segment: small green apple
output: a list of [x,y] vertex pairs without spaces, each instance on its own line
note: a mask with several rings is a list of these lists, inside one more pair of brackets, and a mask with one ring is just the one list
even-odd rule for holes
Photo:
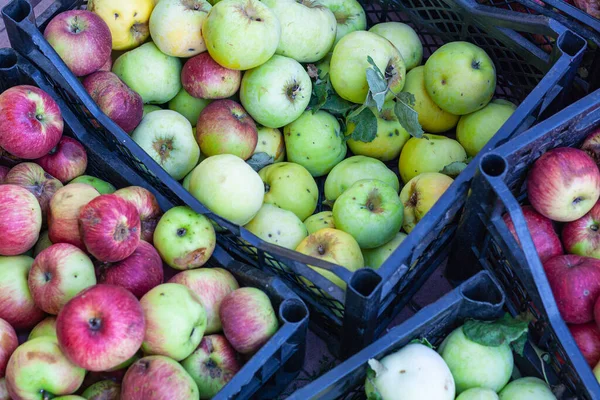
[[483,388],[473,388],[468,390],[461,393],[455,400],[500,400],[497,394],[494,390]]
[[374,269],[378,269],[400,245],[407,236],[404,232],[398,232],[390,241],[378,247],[371,249],[362,249],[362,252],[365,263],[364,265]]
[[491,101],[486,107],[467,115],[463,115],[459,121],[456,130],[456,137],[459,142],[465,149],[468,155],[472,157],[478,153],[496,133],[515,111],[516,107],[513,103],[500,99]]
[[156,105],[146,104],[143,107],[143,117],[144,117],[149,113],[155,111],[162,110],[162,108]]
[[211,100],[192,97],[184,88],[182,88],[175,97],[169,101],[168,108],[181,114],[191,123],[192,127],[196,126],[198,119],[198,117],[203,109],[211,102]]
[[318,77],[321,79],[325,79],[325,77],[329,74],[330,64],[332,53],[333,52],[329,52],[325,57],[315,64],[315,66],[317,69],[318,73]]
[[395,189],[382,181],[375,179],[365,179],[356,182],[337,198],[333,207],[333,215],[336,228],[352,235],[356,240],[361,248],[366,249],[378,247],[390,241],[399,231],[402,226],[403,218],[403,206]]
[[594,375],[599,382],[600,382],[600,361],[593,369],[593,371]]
[[44,319],[37,324],[30,332],[27,340],[31,340],[40,337],[45,336],[56,337],[56,316],[49,316]]
[[282,162],[285,157],[285,145],[282,133],[278,128],[270,128],[258,125],[257,127],[258,139],[256,147],[253,154],[261,153],[265,153],[271,157],[273,157],[274,163]]
[[346,156],[347,148],[346,143],[340,130],[340,124],[334,116],[324,111],[313,112],[309,110],[304,112],[299,118],[284,128],[284,139],[288,161],[303,165],[315,178],[326,174]]
[[423,46],[416,32],[409,25],[399,22],[383,22],[375,25],[368,30],[389,40],[399,51],[405,62],[407,71],[408,71],[420,65],[423,57]]
[[424,172],[440,172],[448,165],[454,162],[466,162],[467,156],[463,147],[455,140],[440,135],[424,134],[422,138],[418,138],[414,137],[408,140],[402,150],[399,160],[399,172],[403,182],[407,182],[416,176]]
[[355,0],[320,0],[320,3],[332,11],[336,19],[337,24],[336,35],[334,45],[338,43],[340,39],[349,33],[359,30],[366,30],[367,25],[366,16],[364,10],[359,2]]
[[439,48],[430,56],[425,64],[424,80],[427,91],[434,102],[445,111],[457,115],[469,114],[482,108],[492,99],[496,85],[496,71],[493,62],[485,51],[472,43],[458,41],[445,44]]
[[294,250],[298,245],[308,234],[306,227],[298,217],[292,212],[267,203],[265,203],[254,218],[244,227],[260,238],[269,243],[275,244],[286,248]]
[[435,204],[453,182],[453,179],[446,175],[436,172],[427,172],[418,175],[406,183],[400,194],[400,199],[404,207],[404,217],[403,228],[405,232],[410,233],[418,223]]
[[85,391],[82,394],[82,398],[90,400],[118,400],[120,397],[121,387],[120,383],[115,382],[111,380],[103,380],[95,383],[87,387]]
[[33,249],[33,258],[35,258],[40,252],[49,247],[53,244],[50,240],[48,235],[48,231],[43,231],[40,235],[38,240],[35,245]]
[[335,229],[333,214],[331,211],[323,211],[313,215],[304,220],[304,224],[307,229],[309,235],[321,229],[328,228]]
[[513,381],[508,384],[499,392],[499,400],[555,400],[557,399],[547,384],[541,379],[533,377],[525,377]]
[[84,183],[90,185],[96,189],[100,194],[110,194],[115,192],[116,190],[115,186],[110,183],[95,177],[87,175],[81,175],[70,181],[69,184],[76,183]]
[[308,171],[301,165],[289,162],[280,162],[282,163],[272,164],[260,170],[259,174],[265,185],[265,190],[264,203],[268,203],[292,212],[302,221],[312,214],[316,208],[319,194],[317,185],[314,179]]

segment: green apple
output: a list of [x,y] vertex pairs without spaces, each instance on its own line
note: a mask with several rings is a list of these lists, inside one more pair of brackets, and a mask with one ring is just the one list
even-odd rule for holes
[[379,69],[386,74],[387,79],[391,92],[386,95],[386,100],[391,100],[394,93],[399,93],[402,89],[405,82],[406,66],[398,50],[386,39],[374,33],[363,31],[356,31],[348,34],[341,39],[334,48],[330,64],[330,77],[332,86],[339,96],[349,101],[361,104],[365,101],[369,88],[366,76],[366,70],[371,67],[366,57],[370,56]]
[[[348,139],[347,143],[354,154],[376,158],[383,161],[389,161],[398,157],[402,148],[409,139],[410,135],[402,126],[395,115],[394,108],[395,103],[392,101],[387,101],[380,112],[374,107],[370,108],[377,120],[377,129],[376,136],[370,143],[352,139]],[[355,128],[355,124],[350,121],[347,125],[346,136],[350,136],[353,132]]]
[[175,57],[169,56],[161,52],[154,43],[148,42],[139,47],[125,53],[118,57],[113,66],[112,71],[124,81],[124,83],[141,96],[144,103],[162,104],[167,102],[177,95],[182,86],[180,76],[182,67],[179,59]]
[[446,44],[439,48],[430,56],[425,64],[424,78],[426,90],[434,102],[445,111],[457,115],[469,114],[482,108],[492,99],[496,85],[496,71],[493,62],[484,50],[473,44],[468,42],[457,41]]
[[115,382],[111,380],[103,380],[95,383],[86,388],[86,389],[82,394],[82,398],[90,400],[118,400],[120,397],[121,387],[120,383]]
[[40,337],[45,336],[56,337],[56,316],[49,316],[44,319],[37,324],[31,331],[28,336],[27,340],[31,340]]
[[334,44],[338,43],[340,39],[349,33],[359,30],[365,30],[367,26],[366,15],[360,3],[355,0],[320,0],[320,3],[332,11],[336,19],[337,25],[336,36]]
[[402,150],[399,160],[399,171],[402,181],[406,183],[416,176],[424,172],[440,172],[448,165],[454,162],[466,162],[467,158],[466,152],[459,142],[444,136],[429,134],[424,134],[422,138],[418,138],[414,137],[408,140]]
[[145,294],[140,300],[146,321],[146,329],[142,349],[146,355],[163,355],[179,361],[189,356],[196,348],[202,339],[207,323],[207,315],[200,299],[194,292],[184,285],[173,283],[165,283],[155,287]]
[[193,269],[203,266],[213,253],[216,243],[215,231],[210,221],[204,215],[197,213],[187,206],[178,206],[170,209],[161,217],[154,231],[153,242],[163,261],[173,268],[179,270]]
[[143,149],[176,180],[182,180],[194,167],[198,161],[200,152],[199,147],[194,137],[191,124],[183,115],[171,110],[162,110],[153,112],[145,116],[131,135],[132,139]]
[[49,247],[53,244],[50,240],[48,235],[48,231],[43,231],[40,235],[38,240],[35,245],[33,249],[33,257],[35,258],[40,252]]
[[323,211],[313,215],[304,220],[304,224],[309,234],[311,234],[321,229],[327,228],[331,228],[335,229],[333,214],[331,211]]
[[281,35],[281,26],[276,16],[270,8],[258,0],[226,0],[219,2],[213,6],[202,26],[202,34],[209,53],[216,62],[226,68],[237,70],[247,70],[259,66],[271,58],[277,49]]
[[407,236],[404,232],[398,232],[390,241],[378,247],[371,249],[363,249],[362,252],[365,263],[364,265],[374,269],[378,269],[400,245]]
[[268,203],[292,212],[302,221],[314,213],[316,208],[319,194],[317,185],[314,179],[308,171],[301,165],[289,162],[280,162],[282,163],[272,164],[260,170],[259,174],[265,185],[265,193],[264,202]]
[[[339,265],[351,271],[355,271],[364,267],[364,260],[358,244],[354,238],[347,233],[340,230],[328,228],[324,228],[317,231],[306,237],[298,246],[295,250],[301,253]],[[310,267],[341,288],[346,289],[346,283],[332,272],[313,266],[308,266]]]
[[500,99],[492,101],[483,108],[470,114],[462,116],[459,121],[456,130],[456,137],[459,142],[465,149],[468,155],[472,157],[478,153],[496,133],[515,111],[516,107],[513,103]]
[[400,199],[404,207],[404,217],[403,228],[405,232],[410,233],[418,223],[435,204],[453,182],[453,179],[446,175],[436,172],[426,172],[416,176],[406,183],[400,194]]
[[541,379],[533,377],[525,377],[513,381],[508,384],[499,392],[499,400],[555,400],[557,399],[547,384]]
[[258,173],[239,157],[228,154],[210,156],[195,168],[191,178],[189,192],[213,212],[222,217],[238,225],[245,225],[257,214],[263,203],[264,195],[264,184]]
[[395,173],[388,168],[384,163],[376,159],[359,155],[350,157],[345,159],[335,166],[328,175],[325,182],[324,189],[326,200],[330,201],[334,201],[346,190],[359,180],[366,179],[378,179],[384,182],[399,192],[399,180]]
[[310,77],[301,64],[294,59],[279,55],[275,55],[265,63],[244,73],[239,92],[242,105],[255,121],[264,126],[272,128],[278,128],[288,124],[295,120],[304,112],[310,100],[312,88],[312,83]]
[[162,108],[156,105],[146,104],[143,107],[143,117],[144,117],[149,113],[155,111],[162,110]]
[[346,156],[347,148],[346,143],[341,132],[339,123],[333,115],[321,110],[315,113],[309,110],[302,114],[299,118],[284,128],[284,139],[288,161],[303,165],[315,178],[326,174]]
[[365,179],[356,182],[337,198],[333,207],[334,221],[336,228],[348,233],[354,237],[361,248],[366,249],[378,247],[390,241],[402,227],[403,217],[403,206],[395,189],[382,181],[375,179]]
[[473,388],[468,390],[461,393],[455,400],[499,400],[497,393],[493,390],[484,388]]
[[95,177],[87,175],[81,175],[70,181],[69,184],[76,183],[84,183],[90,185],[96,189],[100,194],[110,194],[115,192],[116,190],[115,186],[110,183]]
[[438,106],[430,97],[425,87],[424,74],[425,66],[419,66],[407,72],[405,85],[402,91],[410,93],[415,97],[415,104],[412,108],[418,113],[418,120],[424,131],[431,133],[439,133],[447,131],[455,127],[459,120],[459,116],[448,113]]
[[253,154],[261,153],[265,153],[274,159],[274,163],[282,162],[285,157],[285,145],[283,137],[280,130],[276,128],[270,128],[258,125],[257,127],[258,137],[257,145]]
[[315,64],[316,69],[317,67],[318,77],[321,79],[325,79],[325,77],[329,74],[330,64],[332,53],[333,52],[329,52],[325,57]]
[[593,369],[594,376],[595,376],[599,383],[600,381],[600,361]]
[[308,234],[306,227],[298,217],[293,212],[283,209],[271,204],[265,203],[254,218],[245,226],[245,228],[266,242],[274,244],[290,249],[294,250],[298,245]]
[[375,25],[369,29],[369,32],[375,33],[389,40],[399,51],[405,62],[407,71],[408,71],[420,65],[423,57],[423,46],[416,32],[409,25],[399,22],[383,22]]
[[192,97],[183,87],[181,89],[175,97],[169,101],[168,106],[169,109],[177,112],[184,116],[191,124],[193,128],[197,125],[198,117],[203,109],[211,102],[211,100]]

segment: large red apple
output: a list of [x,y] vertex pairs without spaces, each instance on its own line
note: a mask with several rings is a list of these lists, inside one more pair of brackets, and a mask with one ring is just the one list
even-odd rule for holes
[[562,238],[565,248],[568,253],[596,258],[600,258],[600,202],[597,202],[591,210],[582,217],[574,221],[565,224],[562,231]]
[[85,245],[88,252],[100,261],[107,262],[117,262],[123,260],[133,254],[140,241],[140,218],[136,207],[130,202],[114,194],[106,194],[95,198],[81,209],[79,217],[79,222],[82,241]]
[[574,255],[564,255],[549,259],[544,264],[544,268],[562,318],[569,324],[580,324],[592,321],[594,317],[594,305],[600,294],[600,260]]
[[142,187],[136,186],[131,186],[117,190],[114,194],[132,202],[137,209],[140,216],[141,224],[141,239],[151,244],[153,243],[153,237],[156,226],[162,214],[160,207],[154,195],[148,190]]
[[584,141],[581,148],[584,151],[595,161],[597,165],[600,165],[600,127],[598,127],[589,134]]
[[77,76],[84,76],[92,73],[103,67],[107,60],[111,56],[112,46],[112,37],[108,25],[97,14],[84,10],[70,10],[61,13],[54,17],[48,24],[44,32],[44,37],[54,49],[73,73]]
[[568,327],[576,343],[590,367],[594,367],[600,360],[600,329],[595,322],[591,322],[583,324],[577,324],[569,325]]
[[101,371],[113,368],[131,358],[139,349],[143,341],[145,328],[145,318],[139,301],[129,291],[117,286],[100,284],[91,287],[81,292],[66,304],[58,315],[56,326],[58,342],[63,352],[73,363],[91,371]]
[[[530,206],[522,206],[522,211],[528,228],[539,257],[542,263],[555,256],[563,254],[562,244],[553,226],[552,221],[538,213]],[[502,217],[513,237],[519,244],[519,240],[516,234],[512,220],[509,214],[507,213]]]
[[18,338],[16,333],[14,329],[6,320],[0,319],[0,378],[3,378],[5,376],[6,368],[8,361],[10,357],[14,351],[18,346]]
[[239,104],[231,100],[217,100],[206,106],[200,113],[196,127],[196,137],[202,153],[208,156],[223,154],[233,154],[245,160],[249,158],[253,153],[258,141],[258,135],[255,123],[243,107]]
[[224,99],[233,95],[238,91],[241,81],[241,71],[228,69],[215,62],[207,51],[193,57],[186,62],[182,69],[181,76],[181,81],[184,88],[191,96],[204,99]]
[[87,166],[87,155],[84,146],[76,140],[67,136],[63,136],[55,148],[51,149],[49,153],[35,161],[47,172],[59,180],[64,184],[85,173]]
[[0,95],[0,146],[14,156],[25,159],[36,159],[48,153],[52,148],[56,146],[62,136],[64,124],[59,107],[53,99],[45,92],[37,87],[27,85],[13,86]]
[[0,254],[5,256],[16,255],[24,253],[33,247],[37,241],[39,236],[42,224],[42,215],[39,203],[35,196],[26,189],[20,186],[9,184],[0,185]]
[[583,150],[565,147],[551,150],[541,156],[533,165],[529,173],[527,182],[528,196],[530,202],[537,212],[554,221],[568,222],[577,220],[590,211],[600,196],[600,172],[593,159],[588,156]]

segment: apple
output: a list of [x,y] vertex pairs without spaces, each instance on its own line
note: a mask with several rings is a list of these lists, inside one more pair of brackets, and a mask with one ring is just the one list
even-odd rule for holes
[[59,180],[64,184],[85,173],[87,166],[87,154],[85,149],[81,143],[74,139],[69,137],[63,136],[60,140],[58,144],[45,155],[34,161],[38,164],[48,173]]
[[132,134],[132,139],[143,149],[176,180],[183,179],[194,167],[198,161],[200,151],[193,134],[191,125],[185,117],[173,110],[159,110],[146,115]]
[[216,396],[219,391],[226,385],[241,368],[242,365],[237,354],[231,345],[223,335],[214,334],[203,337],[202,341],[196,350],[188,357],[180,363],[188,373],[194,380],[198,386],[200,399],[210,399]]
[[448,131],[456,126],[460,117],[445,111],[436,104],[431,98],[427,92],[425,85],[424,76],[425,66],[419,66],[412,69],[407,73],[405,85],[401,92],[411,93],[415,98],[415,103],[412,107],[418,114],[418,120],[423,129],[427,132],[432,133],[440,133]]
[[[59,141],[63,132],[64,122],[58,105],[47,93],[37,87],[26,85],[12,86],[0,94],[0,112],[3,116],[0,120],[0,147],[15,157],[26,159],[36,159],[48,153]],[[19,132],[18,136],[14,132]]]
[[593,368],[600,360],[600,329],[595,322],[591,322],[584,324],[573,324],[568,326],[569,329],[577,345],[590,367]]
[[42,251],[35,259],[29,273],[28,284],[35,303],[43,311],[50,314],[56,315],[70,299],[85,289],[96,284],[96,278],[93,264],[89,257],[77,247],[67,243],[57,243]]
[[8,392],[8,390],[6,386],[6,379],[4,378],[0,378],[0,400],[12,400]]
[[304,224],[309,235],[321,229],[326,228],[335,228],[335,225],[333,217],[333,213],[330,211],[324,211],[313,215],[304,220]]
[[423,46],[416,32],[409,25],[399,22],[383,22],[370,27],[369,32],[375,33],[387,39],[397,48],[405,62],[407,71],[408,71],[420,65],[423,57]]
[[56,337],[56,316],[51,316],[45,318],[36,325],[31,331],[28,336],[27,340],[31,340],[36,338],[45,336]]
[[78,183],[84,183],[89,185],[93,187],[101,194],[110,194],[115,192],[116,188],[110,183],[93,176],[85,175],[80,175],[74,179],[69,182],[69,184]]
[[410,233],[416,225],[427,213],[439,199],[453,182],[453,179],[443,174],[435,172],[427,172],[416,176],[406,183],[400,194],[400,199],[404,207],[404,213],[403,228],[406,233]]
[[178,206],[170,209],[162,216],[157,225],[154,234],[154,243],[161,258],[170,266],[178,270],[192,269],[201,267],[209,260],[216,246],[216,235],[210,220],[202,214],[197,213],[187,206]]
[[366,179],[377,179],[383,181],[398,192],[399,190],[399,180],[395,173],[386,167],[384,163],[376,159],[359,155],[350,157],[343,160],[332,169],[326,178],[324,188],[325,196],[328,201],[334,201],[346,190],[359,180]]
[[122,382],[121,397],[124,400],[146,400],[153,399],[160,400],[174,399],[199,400],[199,395],[197,385],[192,378],[179,363],[167,357],[161,356],[148,356],[137,361],[128,369]]
[[[114,63],[112,71],[120,78],[124,81],[126,85],[141,96],[144,103],[162,104],[167,102],[177,95],[181,87],[180,75],[181,71],[181,62],[178,58],[167,55],[161,52],[154,43],[149,42],[140,46],[121,55]],[[144,70],[144,74],[139,72]]]
[[233,348],[238,352],[242,354],[253,354],[257,351],[277,332],[278,326],[277,316],[269,298],[264,292],[259,289],[252,287],[244,287],[235,290],[223,298],[222,302],[219,309],[219,314],[223,327],[223,331],[225,336]]
[[102,67],[111,55],[112,39],[109,27],[98,15],[86,10],[68,10],[57,15],[49,22],[44,31],[44,37],[54,49],[72,72],[77,76],[83,76],[93,73]]
[[445,167],[454,162],[467,162],[467,155],[463,147],[457,141],[441,135],[424,134],[422,138],[412,137],[407,141],[400,154],[398,167],[401,179],[405,183],[424,172],[441,172]]
[[4,183],[4,180],[11,168],[4,166],[0,165],[0,184]]
[[82,393],[82,397],[89,400],[120,400],[121,385],[120,384],[110,380],[105,380],[96,383],[90,386]]
[[365,72],[368,68],[372,68],[367,59],[370,56],[379,69],[385,74],[390,92],[385,96],[386,100],[391,100],[394,93],[399,93],[405,85],[406,65],[400,53],[393,44],[386,39],[374,33],[365,31],[354,31],[343,37],[334,48],[330,63],[330,69],[329,73],[332,85],[337,94],[344,99],[352,102],[361,104],[365,101],[369,88]]
[[[295,250],[301,253],[339,265],[351,271],[354,271],[364,267],[364,260],[358,243],[351,235],[341,230],[329,228],[323,228],[307,236],[298,246]],[[338,286],[345,290],[346,286],[345,282],[332,272],[313,266],[308,266]]]
[[113,62],[112,57],[109,57],[106,61],[98,70],[99,71],[105,71],[110,72],[112,68]]
[[465,391],[460,394],[455,400],[500,400],[497,394],[494,390],[483,388],[473,388]]
[[[521,209],[538,255],[542,263],[553,257],[564,254],[562,244],[554,228],[552,221],[538,213],[530,206],[522,206]],[[514,238],[519,242],[512,220],[508,213],[503,216],[503,219]]]
[[229,69],[222,66],[213,59],[208,52],[204,52],[188,60],[184,65],[181,74],[182,85],[191,96],[201,99],[224,99],[234,95],[238,91],[241,81],[241,72],[238,70]]
[[228,0],[214,4],[202,27],[202,33],[209,54],[217,63],[226,68],[237,70],[247,70],[258,66],[264,63],[272,57],[278,46],[281,34],[281,28],[277,16],[264,4],[257,0]]
[[168,0],[157,2],[151,15],[149,26],[152,39],[159,49],[164,53],[171,56],[185,58],[194,56],[207,50],[203,39],[201,29],[208,13],[212,7],[208,1],[204,0]]
[[315,113],[309,110],[305,112],[296,120],[284,128],[284,137],[288,161],[302,165],[315,177],[323,176],[328,173],[346,156],[347,148],[339,123],[333,115],[321,110]]
[[143,116],[143,102],[141,96],[132,90],[115,74],[111,72],[102,71],[98,71],[87,76],[82,82],[83,86],[104,113],[126,132],[131,133],[139,123]]
[[181,284],[187,287],[197,295],[201,301],[206,313],[207,319],[205,334],[213,334],[222,331],[222,324],[219,315],[219,311],[221,303],[224,297],[240,287],[234,276],[226,270],[221,268],[203,268],[194,270],[184,271],[177,274],[170,279],[168,283],[174,283]]
[[264,153],[273,158],[273,162],[276,163],[284,161],[285,155],[285,145],[283,137],[280,130],[276,128],[270,128],[257,125],[257,144],[253,154]]
[[143,106],[143,117],[145,117],[150,112],[162,110],[162,108],[156,105],[151,105],[147,104]]
[[263,182],[258,173],[240,158],[229,154],[223,154],[210,157],[201,162],[195,169],[191,178],[190,189],[191,194],[214,213],[238,225],[245,225],[256,215],[262,205],[265,191]]
[[156,198],[150,191],[142,187],[136,186],[130,186],[117,190],[114,194],[132,203],[136,208],[139,214],[141,223],[141,239],[151,244],[153,243],[153,235],[157,224],[162,214],[160,207]]
[[26,162],[15,165],[6,176],[3,183],[20,186],[26,189],[35,196],[39,203],[42,215],[42,219],[45,220],[50,200],[59,188],[63,187],[61,182],[49,174],[44,171],[42,167],[34,163]]
[[351,32],[359,30],[366,30],[367,24],[365,13],[360,3],[355,0],[321,0],[320,3],[332,11],[336,19],[337,24],[336,35],[334,45],[338,43],[341,38]]
[[48,231],[43,231],[40,235],[38,240],[35,245],[33,249],[33,257],[36,257],[40,252],[49,247],[53,244],[50,240],[48,236]]
[[169,101],[168,106],[169,109],[177,112],[184,116],[194,128],[196,126],[199,116],[202,111],[210,102],[210,100],[192,97],[183,87],[181,89],[175,97]]
[[141,305],[132,293],[123,288],[113,285],[99,284],[91,287],[81,292],[67,303],[58,315],[56,325],[57,338],[62,351],[74,364],[91,371],[103,371],[113,368],[126,361],[136,354],[142,344],[146,325]]
[[81,208],[93,199],[100,196],[99,192],[93,187],[87,184],[81,183],[75,183],[64,186],[57,191],[50,201],[48,212],[48,237],[52,243],[70,243],[82,249],[85,249],[79,230],[78,220]]
[[597,258],[600,258],[600,246],[598,229],[600,229],[600,224],[599,220],[600,214],[600,202],[597,202],[587,214],[576,220],[565,224],[562,231],[561,236],[567,253]]
[[588,154],[596,163],[600,165],[600,128],[593,130],[586,138],[582,144],[580,148]]
[[0,256],[10,256],[24,253],[33,247],[38,239],[42,224],[42,213],[39,202],[32,193],[23,187],[11,184],[2,184],[0,187],[0,232],[4,232],[3,238],[0,242]]
[[209,157],[214,155],[223,154],[232,154],[246,160],[253,154],[258,140],[256,125],[252,119],[241,105],[231,100],[216,100],[205,107],[199,115],[196,127],[196,139],[200,147],[201,152]]
[[0,319],[0,377],[5,377],[6,367],[9,359],[19,344],[17,335],[14,329],[6,320]]
[[204,334],[207,323],[207,315],[200,298],[194,292],[184,285],[173,283],[166,283],[155,287],[145,294],[140,301],[146,321],[146,329],[142,349],[145,354],[167,356],[177,361],[185,359],[196,349]]
[[61,351],[56,338],[47,336],[35,338],[22,344],[15,350],[8,363],[6,371],[6,386],[12,399],[35,399],[52,398],[73,393],[78,389],[84,380],[85,370],[72,363]]
[[444,44],[430,56],[425,64],[424,78],[426,89],[432,100],[445,111],[457,115],[463,115],[472,113],[486,106],[492,98],[496,87],[496,70],[493,62],[484,50],[469,42],[458,41]]
[[375,269],[378,269],[391,255],[397,249],[407,236],[404,232],[398,232],[390,241],[378,247],[371,249],[362,249],[365,266]]
[[600,197],[600,173],[594,161],[584,151],[573,148],[556,148],[547,152],[534,162],[527,179],[528,199],[535,210],[546,217],[555,221],[566,222],[574,221],[582,217],[591,210]]
[[308,234],[306,227],[298,217],[297,215],[290,211],[265,202],[257,214],[249,223],[244,226],[247,230],[266,242],[274,244],[290,249],[294,250],[298,245]]
[[499,393],[499,400],[555,400],[557,399],[547,383],[538,378],[532,377],[526,377],[517,379],[507,384]]
[[279,128],[296,120],[305,110],[310,100],[312,88],[312,83],[308,74],[301,64],[294,59],[279,55],[275,55],[263,64],[244,73],[241,81],[240,92],[240,99],[242,104],[255,121],[264,126],[272,128]]

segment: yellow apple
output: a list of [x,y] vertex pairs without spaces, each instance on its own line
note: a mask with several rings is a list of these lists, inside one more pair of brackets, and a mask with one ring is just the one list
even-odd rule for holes
[[309,235],[321,229],[326,228],[335,228],[335,225],[332,211],[324,211],[310,216],[304,220],[304,224],[307,229]]
[[274,158],[274,163],[282,162],[285,157],[285,145],[282,133],[278,128],[270,128],[258,125],[257,127],[258,139],[256,147],[253,154],[254,154],[263,152]]
[[370,249],[362,249],[363,257],[365,262],[365,266],[369,267],[373,269],[378,269],[400,245],[407,236],[407,234],[402,232],[398,232],[393,239],[386,243],[376,248]]
[[410,233],[418,223],[434,205],[452,183],[453,179],[446,175],[435,172],[425,172],[411,179],[402,189],[400,195],[400,199],[404,207],[404,217],[403,228],[405,232]]

